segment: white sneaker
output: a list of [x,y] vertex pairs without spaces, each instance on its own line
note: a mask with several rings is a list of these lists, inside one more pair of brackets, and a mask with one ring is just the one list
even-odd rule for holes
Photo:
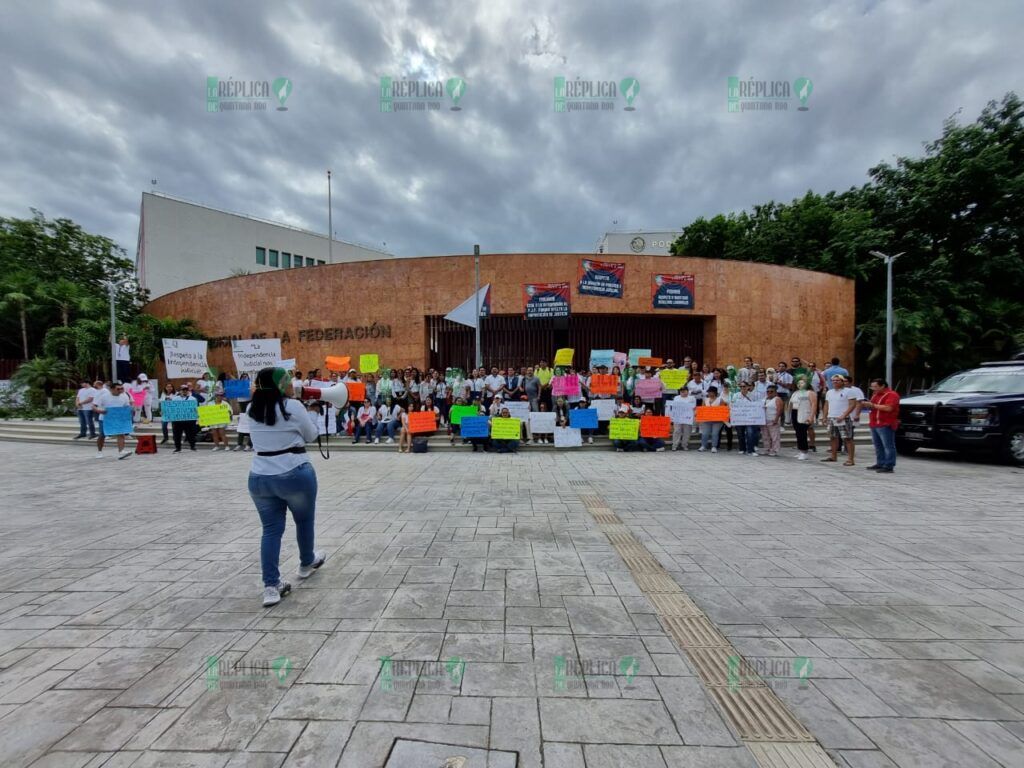
[[753,451],[752,451],[750,455],[754,457],[755,457],[759,456],[758,452],[755,450]]
[[696,450],[699,452],[705,452],[706,449],[702,446],[701,446]]
[[374,444],[378,444],[380,443],[380,439],[378,438],[374,438],[373,443]]
[[291,588],[291,584],[285,581],[281,581],[275,586],[271,585],[265,586],[264,590],[262,603],[265,608],[279,603],[282,597],[290,592]]
[[104,458],[104,454],[102,451],[98,451],[95,455],[95,458],[99,458],[100,459]]
[[243,447],[241,445],[237,445],[232,449],[232,452],[237,452],[241,451]]
[[587,440],[588,444],[592,444],[593,442],[593,438],[592,436],[587,438],[589,439]]
[[795,458],[802,461],[806,461],[808,458],[806,453],[801,453]]
[[132,455],[132,451],[126,448],[118,452],[118,459],[121,460],[126,458]]
[[296,571],[296,575],[301,579],[305,579],[312,575],[315,571],[323,565],[326,559],[325,553],[314,551],[314,561],[310,564],[306,566],[300,565]]
[[388,437],[386,441],[386,444],[392,444],[394,443],[394,439],[390,437]]
[[717,453],[718,451],[718,449],[716,447],[712,447],[710,450],[711,453]]

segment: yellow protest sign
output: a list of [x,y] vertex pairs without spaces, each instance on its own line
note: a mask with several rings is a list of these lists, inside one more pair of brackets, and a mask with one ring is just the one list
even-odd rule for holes
[[571,366],[573,362],[574,349],[568,348],[564,348],[556,351],[554,358],[554,366]]
[[231,406],[227,403],[220,404],[200,405],[197,410],[198,418],[199,427],[218,426],[230,424],[232,417],[232,411]]
[[379,369],[379,356],[376,354],[360,354],[360,373],[376,373]]
[[675,369],[666,369],[659,372],[659,376],[665,388],[670,389],[679,389],[685,385],[689,377],[689,372],[685,370]]
[[521,435],[521,420],[518,418],[491,418],[491,438],[499,440],[519,440]]
[[638,419],[626,418],[614,418],[609,421],[609,438],[612,440],[637,440],[639,436],[640,422]]

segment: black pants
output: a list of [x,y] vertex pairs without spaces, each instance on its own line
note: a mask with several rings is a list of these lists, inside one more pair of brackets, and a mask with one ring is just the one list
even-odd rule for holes
[[125,384],[131,381],[131,365],[130,361],[118,360],[116,362],[116,372],[118,380]]
[[731,451],[733,446],[733,426],[723,426],[723,431],[726,436],[727,451]]
[[180,450],[182,446],[182,436],[184,435],[190,447],[194,449],[196,445],[197,422],[193,420],[188,421],[176,421],[172,422],[172,429],[174,445],[176,450]]
[[798,450],[803,453],[807,452],[809,447],[808,436],[809,425],[805,423],[800,423],[796,417],[796,412],[793,412],[793,426],[795,431]]

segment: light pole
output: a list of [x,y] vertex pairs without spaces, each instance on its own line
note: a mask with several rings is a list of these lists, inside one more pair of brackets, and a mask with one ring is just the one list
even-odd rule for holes
[[479,291],[480,289],[480,245],[474,245],[475,269],[475,290],[474,294],[475,300],[475,350],[476,368],[482,367],[481,334],[480,303]]
[[906,252],[901,252],[891,256],[873,249],[869,254],[883,260],[886,266],[887,272],[886,332],[886,381],[889,387],[894,387],[894,382],[892,378],[893,354],[893,288],[892,265],[895,260]]
[[111,381],[117,381],[116,363],[117,355],[115,303],[116,289],[113,283],[109,283],[108,288],[110,311],[110,330],[111,360]]
[[328,263],[333,264],[333,237],[332,214],[331,189],[331,172],[328,168],[327,172],[328,190],[328,218],[329,224],[328,228],[329,246],[329,256]]

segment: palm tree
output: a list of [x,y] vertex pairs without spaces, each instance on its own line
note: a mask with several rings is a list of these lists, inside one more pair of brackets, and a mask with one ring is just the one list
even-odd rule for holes
[[27,318],[29,311],[36,306],[35,289],[35,282],[29,274],[24,272],[18,272],[9,276],[0,287],[0,313],[16,312],[20,322],[23,350],[23,355],[26,361],[29,357],[29,346],[28,341]]
[[52,409],[53,405],[52,398],[53,391],[57,385],[66,383],[74,380],[76,372],[70,364],[53,357],[44,356],[31,359],[22,364],[15,372],[12,377],[12,382],[31,388],[42,389],[47,399],[47,407]]
[[[45,302],[59,307],[63,327],[68,329],[72,311],[84,314],[90,314],[97,310],[101,305],[90,293],[81,286],[65,278],[59,278],[55,281],[41,286],[38,291],[38,296]],[[70,359],[70,348],[65,344],[64,351],[65,360]]]

